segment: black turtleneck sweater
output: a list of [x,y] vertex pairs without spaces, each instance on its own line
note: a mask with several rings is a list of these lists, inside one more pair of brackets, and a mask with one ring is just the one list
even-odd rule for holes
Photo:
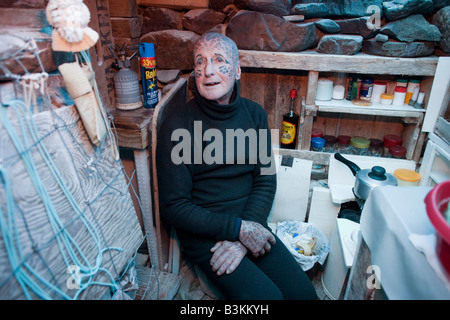
[[195,92],[195,97],[184,105],[177,106],[176,111],[168,116],[159,130],[156,161],[157,165],[161,215],[166,222],[175,227],[182,248],[195,263],[210,258],[209,250],[218,240],[237,240],[241,221],[246,220],[256,221],[267,227],[267,218],[271,209],[276,189],[276,174],[261,174],[261,168],[270,166],[266,161],[260,162],[260,157],[251,157],[254,153],[248,149],[250,138],[246,142],[245,153],[238,151],[236,139],[233,148],[227,151],[227,144],[231,144],[227,136],[230,132],[238,133],[237,129],[241,129],[245,132],[256,132],[256,138],[259,132],[265,132],[267,139],[264,144],[257,140],[258,146],[265,146],[264,155],[271,155],[271,142],[266,113],[260,105],[239,95],[239,83],[236,83],[230,105],[221,105],[205,99]]

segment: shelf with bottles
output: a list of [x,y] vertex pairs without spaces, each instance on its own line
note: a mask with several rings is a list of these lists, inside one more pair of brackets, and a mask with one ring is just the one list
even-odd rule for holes
[[325,112],[350,113],[355,114],[376,115],[381,116],[404,117],[410,117],[417,118],[427,110],[424,109],[418,109],[413,107],[406,104],[400,105],[383,105],[379,103],[373,103],[369,106],[362,106],[354,105],[351,101],[344,99],[340,100],[332,99],[328,101],[315,100],[315,104],[318,111]]

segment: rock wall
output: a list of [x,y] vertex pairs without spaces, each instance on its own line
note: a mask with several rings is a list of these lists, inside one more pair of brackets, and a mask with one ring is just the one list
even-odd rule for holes
[[140,42],[155,42],[158,68],[188,70],[192,69],[192,44],[202,34],[209,31],[218,31],[234,39],[240,49],[282,52],[299,52],[312,49],[324,54],[352,55],[361,51],[369,54],[393,57],[415,57],[450,54],[450,30],[448,21],[450,16],[450,0],[395,0],[391,1],[373,0],[339,0],[274,0],[218,0],[210,1],[209,8],[186,10],[144,6],[140,6],[138,11],[142,22]]

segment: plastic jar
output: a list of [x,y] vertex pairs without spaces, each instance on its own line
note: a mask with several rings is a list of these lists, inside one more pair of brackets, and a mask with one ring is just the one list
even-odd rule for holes
[[408,83],[405,99],[404,103],[408,104],[410,99],[412,98],[414,90],[416,87],[420,90],[420,86],[421,80],[415,79],[411,79]]
[[368,149],[370,145],[370,140],[367,139],[362,137],[352,137],[350,141],[350,145],[346,148],[346,152],[347,154],[360,155],[368,155]]
[[382,156],[384,152],[383,141],[379,139],[369,139],[370,141],[370,143],[368,155],[371,156],[380,157]]
[[323,137],[323,132],[322,130],[313,128],[311,132],[311,138],[318,137]]
[[408,81],[407,79],[398,78],[397,80],[396,78],[396,86],[405,87],[407,87]]
[[392,104],[395,105],[400,106],[404,104],[405,102],[406,93],[407,89],[408,88],[404,87],[397,86],[394,91],[394,98]]
[[333,82],[332,80],[324,79],[320,79],[317,84],[316,93],[316,100],[324,101],[328,101],[332,99],[333,89]]
[[373,84],[373,87],[371,101],[375,103],[380,103],[381,95],[385,93],[386,91],[387,86],[386,82],[375,81]]
[[394,95],[386,94],[381,94],[380,97],[380,104],[385,105],[391,105],[393,101]]
[[401,146],[403,142],[403,140],[400,136],[392,134],[388,134],[383,137],[384,151],[384,156],[388,156],[389,154],[389,148],[395,145],[399,145]]
[[401,159],[405,159],[407,150],[403,146],[399,145],[394,145],[389,148],[389,153],[388,157],[392,158]]
[[346,135],[339,135],[337,138],[337,140],[335,146],[335,152],[340,153],[345,153],[346,149],[350,143],[351,137]]
[[310,150],[312,151],[323,152],[323,150],[325,146],[326,141],[324,138],[318,137],[313,137],[311,140],[311,145]]
[[396,169],[393,173],[397,180],[398,184],[398,186],[418,186],[419,183],[421,178],[420,174],[415,171],[407,169]]
[[374,82],[372,78],[364,78],[362,81],[361,89],[360,94],[360,99],[365,100],[371,100],[373,88],[373,84]]
[[334,152],[335,146],[337,139],[335,136],[329,135],[324,135],[323,137],[325,140],[326,141],[325,146],[323,150],[323,152],[330,152],[330,153]]

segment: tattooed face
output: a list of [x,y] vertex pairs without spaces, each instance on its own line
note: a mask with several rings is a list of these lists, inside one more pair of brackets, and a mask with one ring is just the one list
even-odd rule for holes
[[230,38],[218,33],[206,33],[196,43],[194,50],[194,69],[197,88],[200,94],[206,99],[216,101],[221,104],[228,104],[233,90],[235,81],[239,79],[241,72],[239,64],[239,54],[236,44]]

